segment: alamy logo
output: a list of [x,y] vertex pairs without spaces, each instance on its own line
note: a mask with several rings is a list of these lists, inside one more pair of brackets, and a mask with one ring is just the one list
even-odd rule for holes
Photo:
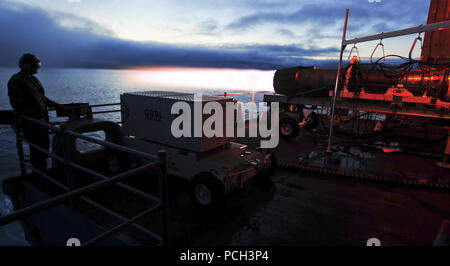
[[[278,145],[279,139],[279,106],[278,102],[271,103],[270,112],[266,108],[261,108],[253,102],[244,104],[240,102],[225,102],[225,111],[223,104],[215,101],[206,102],[203,107],[202,94],[194,94],[194,110],[191,110],[191,106],[186,102],[180,101],[173,104],[171,110],[171,114],[178,115],[172,122],[171,127],[172,134],[175,138],[186,137],[246,137],[245,114],[245,109],[250,110],[256,110],[256,116],[254,112],[249,113],[248,137],[258,137],[258,132],[261,139],[260,148],[274,148]],[[204,114],[207,118],[203,121]]]

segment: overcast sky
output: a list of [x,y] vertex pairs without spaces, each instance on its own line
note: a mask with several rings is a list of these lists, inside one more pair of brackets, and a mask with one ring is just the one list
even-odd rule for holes
[[[339,48],[346,7],[350,9],[348,38],[356,37],[426,24],[430,0],[220,0],[42,0],[1,0],[0,5],[0,65],[15,65],[19,55],[29,51],[37,54],[46,66],[65,67],[86,67],[117,68],[147,66],[183,66],[274,69],[286,66],[315,64],[324,67],[333,67],[339,54]],[[406,55],[415,35],[395,40],[385,40],[387,52]],[[359,46],[363,57],[369,56],[376,42]]]

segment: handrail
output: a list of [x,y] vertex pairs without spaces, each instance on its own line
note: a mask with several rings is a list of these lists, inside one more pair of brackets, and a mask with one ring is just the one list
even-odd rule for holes
[[[159,167],[160,185],[160,191],[162,192],[161,199],[160,203],[150,208],[117,226],[109,230],[89,241],[83,244],[87,246],[92,245],[123,229],[124,228],[142,218],[151,212],[163,206],[167,206],[168,202],[167,197],[167,185],[165,177],[167,173],[167,159],[165,151],[159,151],[159,161],[162,166],[163,167]],[[163,237],[162,238],[162,245],[168,245],[167,214],[167,208],[162,208],[162,220],[161,224]]]
[[222,94],[216,94],[213,96],[226,96],[224,97],[231,95],[241,95],[254,94],[267,93],[271,91],[250,91],[248,92],[243,92],[229,93],[225,92]]
[[[95,107],[93,108],[99,107],[114,106],[120,105],[120,103],[111,103],[107,104],[101,104],[89,105],[89,107],[92,107],[90,108]],[[54,111],[57,109],[53,108],[48,108],[49,111]]]
[[125,147],[111,142],[99,140],[99,139],[94,138],[69,130],[65,130],[64,128],[63,132],[74,137],[86,140],[100,145],[120,151],[124,152],[144,158],[153,160],[157,158],[156,156],[143,152],[142,152]]
[[[65,126],[58,127],[37,119],[16,113],[14,113],[17,148],[22,176],[26,176],[26,167],[30,168],[37,173],[58,186],[63,188],[67,192],[63,194],[36,204],[23,208],[5,216],[0,217],[0,226],[10,223],[22,218],[71,200],[77,197],[111,214],[123,222],[122,224],[101,234],[88,243],[96,243],[105,237],[114,233],[128,225],[132,225],[160,241],[162,245],[168,245],[167,212],[167,160],[165,151],[160,151],[157,157],[153,155],[135,150],[109,142],[100,140],[80,134],[80,133],[65,129]],[[135,194],[146,198],[156,203],[158,208],[162,207],[162,217],[161,221],[162,231],[162,237],[135,224],[135,221],[151,211],[148,210],[131,219],[127,219],[114,212],[107,209],[93,201],[83,196],[84,195],[97,189],[114,184]],[[153,160],[150,163],[117,175],[110,178],[72,162],[71,161],[68,143],[68,136],[79,138],[113,149],[143,158]],[[30,142],[21,136],[21,123],[22,119],[47,128],[52,130],[60,136],[62,140],[62,147],[64,154],[64,158],[57,155],[42,148],[35,144]],[[24,160],[23,146],[23,142],[27,142],[30,146],[59,161],[63,161],[65,173],[69,187],[67,187],[54,180],[41,170],[35,168]],[[141,173],[154,169],[154,168],[159,167],[160,198],[155,197],[119,182]],[[72,187],[72,167],[92,175],[103,179],[104,180],[73,190],[69,191]],[[117,105],[115,104],[106,104],[101,106]]]

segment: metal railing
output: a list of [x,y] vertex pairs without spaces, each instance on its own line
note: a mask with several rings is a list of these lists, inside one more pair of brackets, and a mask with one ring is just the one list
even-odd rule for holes
[[256,115],[256,119],[258,116],[258,110],[259,109],[255,110],[255,104],[263,103],[265,101],[255,101],[255,95],[257,94],[274,93],[270,91],[246,91],[244,92],[231,92],[229,93],[225,92],[222,94],[216,94],[213,96],[218,96],[223,97],[241,95],[252,95],[252,99],[250,103],[252,103],[251,110],[247,113],[243,114],[245,115],[244,119],[247,120],[252,119],[250,118],[255,118],[255,113]]
[[[138,151],[106,141],[100,140],[66,129],[64,125],[57,127],[48,123],[26,116],[21,115],[14,113],[15,122],[16,142],[20,168],[22,177],[27,176],[26,169],[27,167],[66,192],[63,194],[18,210],[5,216],[0,216],[0,226],[5,225],[60,204],[65,203],[77,198],[99,209],[121,221],[122,223],[83,244],[88,245],[93,245],[127,227],[131,226],[158,241],[160,245],[168,245],[168,210],[167,187],[167,159],[165,150],[160,150],[157,157],[143,152]],[[69,139],[72,137],[78,138],[101,145],[108,148],[123,152],[142,158],[152,160],[152,162],[126,172],[118,174],[112,177],[108,177],[75,163],[71,161]],[[86,197],[86,194],[99,189],[110,185],[114,185],[147,199],[152,201],[155,205],[135,216],[129,219],[124,217],[117,213]],[[63,153],[63,157],[42,148],[35,144],[31,143],[21,135],[21,126],[23,119],[39,126],[43,126],[59,136]],[[32,166],[29,162],[25,161],[23,146],[23,142],[27,143],[32,147],[54,159],[63,163],[67,186],[57,181],[48,175],[43,171]],[[132,177],[149,171],[156,168],[159,170],[159,198],[120,182]],[[136,223],[138,220],[157,209],[161,209],[161,228],[162,234],[159,235],[144,228]],[[80,188],[75,189],[73,179],[73,168],[77,169],[102,180]],[[115,104],[101,105],[91,107],[118,105]],[[107,112],[114,112],[115,110]]]

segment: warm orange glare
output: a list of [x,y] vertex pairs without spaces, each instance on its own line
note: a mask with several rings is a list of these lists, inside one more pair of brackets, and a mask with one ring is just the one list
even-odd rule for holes
[[299,74],[299,72],[297,72],[295,76],[295,79],[298,80]]
[[270,71],[247,69],[230,69],[208,68],[182,67],[148,67],[144,68],[132,68],[130,72],[130,78],[132,81],[148,87],[150,89],[186,89],[193,90],[194,89],[227,91],[232,90],[242,90],[253,91],[257,90],[266,91],[273,91],[273,76],[275,71]]

